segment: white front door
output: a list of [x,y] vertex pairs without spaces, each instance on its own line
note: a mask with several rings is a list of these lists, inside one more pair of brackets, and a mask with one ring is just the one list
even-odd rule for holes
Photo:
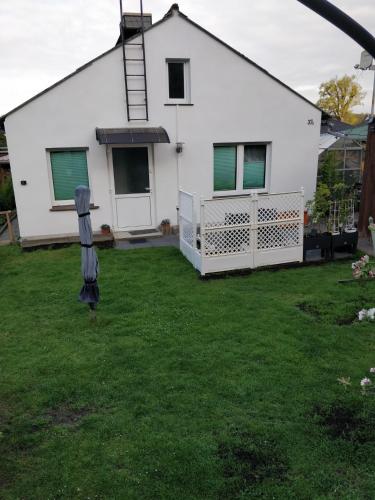
[[152,187],[152,173],[150,167],[152,163],[151,158],[151,148],[147,146],[131,146],[127,147],[112,147],[112,157],[114,188],[114,201],[115,223],[118,229],[145,229],[154,227],[153,192]]

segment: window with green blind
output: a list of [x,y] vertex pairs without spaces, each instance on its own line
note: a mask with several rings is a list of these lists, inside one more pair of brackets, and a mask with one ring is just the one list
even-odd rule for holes
[[73,150],[71,151],[50,151],[50,159],[54,192],[54,197],[56,201],[63,200],[73,200],[75,188],[79,185],[89,186],[87,166],[86,150]]
[[243,177],[243,189],[257,189],[265,187],[266,156],[266,145],[245,145],[244,148]]
[[214,146],[214,190],[219,191],[236,190],[236,169],[237,163],[236,159],[237,155],[237,150],[236,146]]
[[264,143],[260,144],[254,144],[214,145],[214,191],[218,193],[228,191],[233,191],[239,194],[244,194],[250,190],[266,190],[267,149],[269,145]]

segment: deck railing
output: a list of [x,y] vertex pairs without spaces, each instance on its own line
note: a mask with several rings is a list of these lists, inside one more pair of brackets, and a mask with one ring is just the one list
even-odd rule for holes
[[223,271],[272,265],[303,260],[303,227],[304,195],[302,190],[298,192],[226,197],[200,200],[200,207],[197,211],[196,196],[180,190],[180,247],[183,254],[203,274]]
[[4,234],[8,234],[8,238],[4,239],[0,239],[0,245],[3,245],[10,244],[15,242],[15,236],[12,223],[12,218],[14,214],[14,212],[10,211],[0,211],[0,236]]

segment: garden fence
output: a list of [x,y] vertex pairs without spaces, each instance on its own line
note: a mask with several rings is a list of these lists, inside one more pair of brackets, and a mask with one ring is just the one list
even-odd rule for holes
[[15,242],[15,236],[13,227],[12,222],[12,217],[14,216],[14,212],[10,211],[0,211],[0,245],[5,245],[10,244]]
[[299,192],[238,196],[198,200],[195,195],[180,190],[179,203],[180,249],[185,256],[202,275],[210,273],[303,261],[303,230],[304,198],[303,189]]

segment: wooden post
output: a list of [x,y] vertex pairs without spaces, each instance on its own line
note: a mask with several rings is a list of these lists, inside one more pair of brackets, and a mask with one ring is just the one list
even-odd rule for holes
[[6,214],[7,226],[8,228],[9,238],[12,243],[15,241],[15,238],[12,224],[10,216],[11,212],[12,211],[7,211]]
[[360,207],[358,225],[359,235],[363,237],[369,236],[368,225],[370,216],[375,217],[375,121],[373,117],[369,125],[366,150],[364,170],[363,175]]

